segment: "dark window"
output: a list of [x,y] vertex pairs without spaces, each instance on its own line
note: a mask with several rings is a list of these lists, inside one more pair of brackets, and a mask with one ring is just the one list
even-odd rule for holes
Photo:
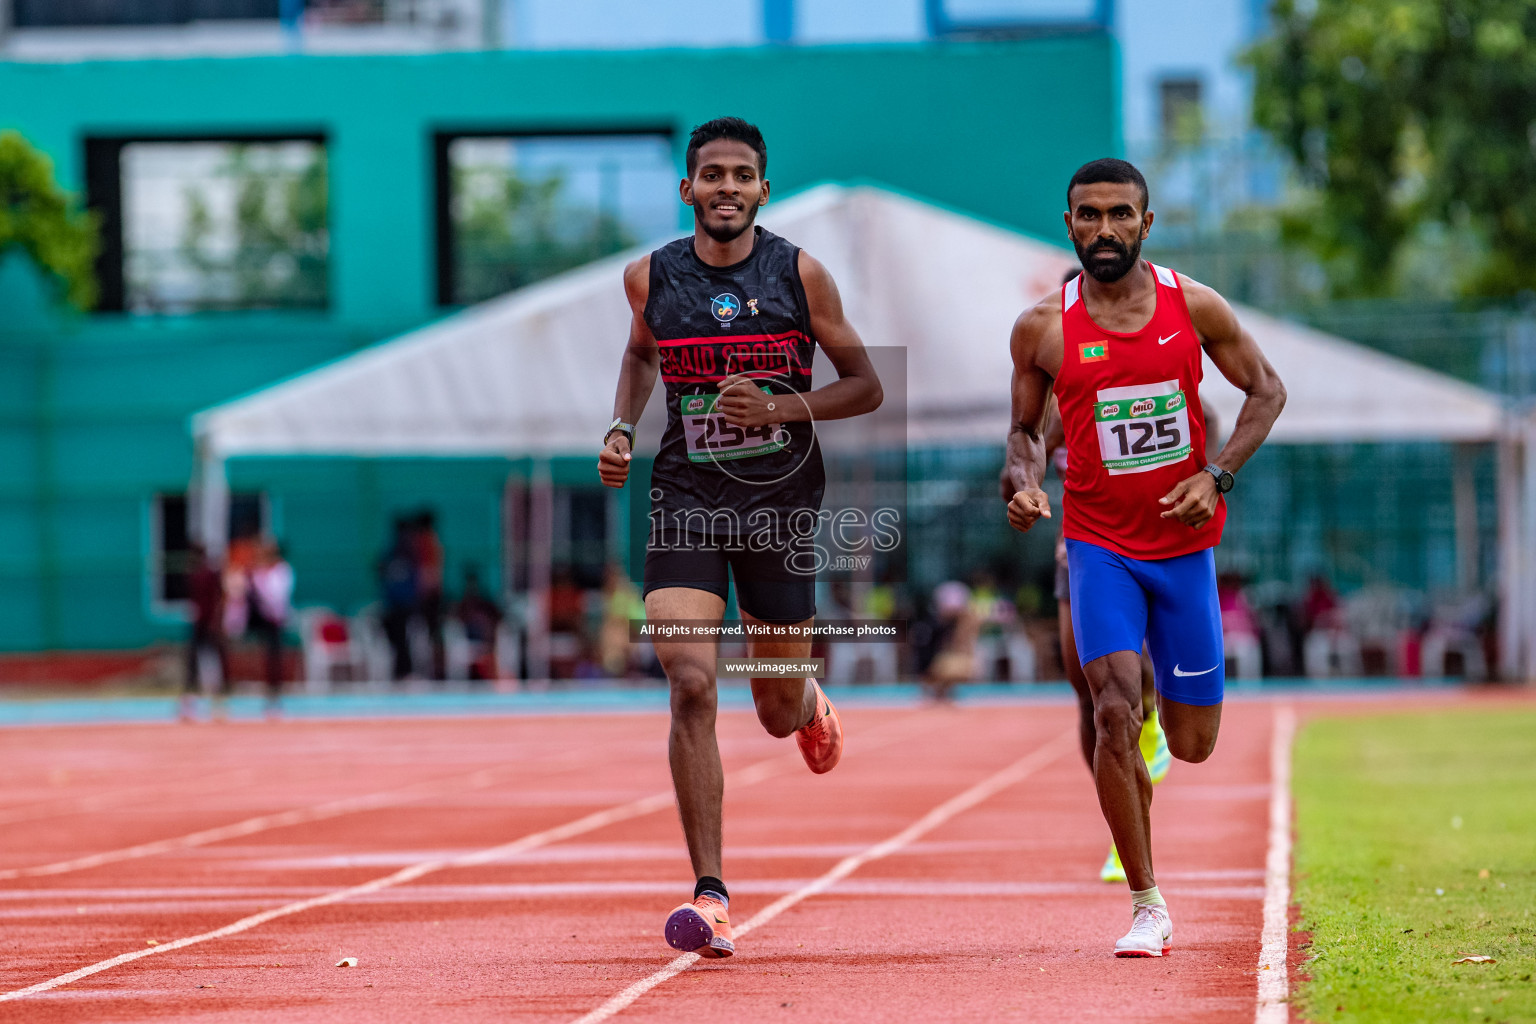
[[87,200],[102,218],[102,250],[98,265],[102,309],[146,313],[176,313],[231,309],[324,308],[328,301],[328,170],[324,140],[317,136],[266,136],[238,138],[156,139],[91,138],[86,141]]
[[17,27],[85,27],[184,24],[197,21],[218,20],[276,20],[279,16],[280,0],[12,0],[13,22]]
[[1204,133],[1202,99],[1202,82],[1196,78],[1167,78],[1159,83],[1160,124],[1162,141],[1166,144],[1188,145],[1199,142]]
[[[149,568],[154,602],[163,604],[184,601],[189,597],[189,577],[194,567],[188,518],[188,501],[185,494],[159,494],[154,497],[152,533],[153,540]],[[267,531],[267,504],[264,493],[236,493],[230,499],[228,540],[233,541],[260,536]]]
[[676,237],[680,206],[677,197],[678,170],[669,135],[663,132],[601,134],[439,134],[436,141],[438,205],[438,294],[440,303],[452,305],[482,301],[640,243]]

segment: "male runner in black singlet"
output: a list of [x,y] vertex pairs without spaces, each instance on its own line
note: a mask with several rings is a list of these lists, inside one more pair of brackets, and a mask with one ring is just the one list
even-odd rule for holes
[[[635,426],[661,371],[669,416],[652,477],[651,534],[644,568],[647,620],[722,620],[731,577],[745,624],[810,624],[815,612],[814,537],[825,479],[813,422],[866,414],[880,405],[882,389],[859,337],[845,319],[836,285],[820,262],[753,222],[767,200],[766,147],[757,128],[737,118],[720,118],[693,129],[680,199],[694,208],[694,232],[627,266],[624,284],[633,315],[610,425],[599,460],[599,476],[611,488],[627,481]],[[654,646],[671,685],[670,766],[696,881],[694,899],[671,912],[664,930],[670,946],[713,958],[734,953],[721,860],[722,770],[715,734],[717,641],[657,639]],[[795,735],[804,759],[817,774],[831,770],[842,753],[842,727],[836,712],[813,678],[752,678],[751,689],[759,720],[773,737]],[[806,659],[811,651],[808,639],[751,639],[751,657]],[[820,344],[840,378],[816,391],[810,388],[815,345]]]

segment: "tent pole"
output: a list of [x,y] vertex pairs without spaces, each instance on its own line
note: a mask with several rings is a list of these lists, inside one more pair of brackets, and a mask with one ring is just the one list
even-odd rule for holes
[[527,663],[529,680],[549,680],[550,658],[549,604],[551,585],[554,523],[553,518],[553,487],[550,461],[546,456],[534,460],[530,484],[529,529],[527,547],[527,564],[528,568]]
[[225,460],[212,452],[211,447],[205,439],[199,439],[189,505],[189,530],[197,541],[202,544],[210,559],[216,562],[222,559],[227,546],[230,500]]
[[1457,589],[1464,594],[1471,594],[1479,588],[1479,574],[1477,512],[1477,496],[1472,464],[1476,449],[1471,443],[1459,443],[1453,446],[1453,492],[1454,540],[1456,556],[1455,575]]
[[1531,565],[1536,543],[1536,425],[1528,418],[1509,420],[1499,442],[1498,525],[1500,558],[1498,635],[1500,677],[1511,682],[1529,682],[1533,675],[1532,653],[1536,637],[1536,568]]
[[1522,423],[1520,458],[1521,466],[1520,489],[1517,509],[1520,525],[1520,535],[1513,567],[1520,590],[1518,607],[1521,616],[1518,637],[1519,673],[1515,678],[1526,683],[1536,682],[1536,565],[1531,564],[1536,556],[1536,413],[1526,415]]
[[503,486],[502,505],[501,587],[502,603],[510,622],[518,622],[522,617],[517,611],[523,607],[520,597],[526,582],[521,577],[519,560],[526,554],[526,488],[514,469],[510,470]]
[[1518,677],[1520,665],[1518,637],[1518,625],[1521,620],[1518,607],[1522,589],[1518,579],[1517,567],[1521,560],[1519,537],[1518,497],[1520,493],[1518,478],[1521,465],[1519,436],[1513,424],[1506,424],[1497,444],[1497,479],[1498,587],[1498,662],[1500,679],[1512,680]]

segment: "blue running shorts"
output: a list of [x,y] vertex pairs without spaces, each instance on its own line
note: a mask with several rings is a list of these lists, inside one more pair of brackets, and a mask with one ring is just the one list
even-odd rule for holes
[[1215,576],[1213,548],[1167,559],[1141,560],[1126,557],[1089,542],[1066,540],[1073,626],[1078,654],[1083,665],[1117,651],[1141,652],[1144,641],[1152,659],[1156,686],[1162,697],[1184,704],[1208,707],[1223,701],[1225,668],[1222,624]]

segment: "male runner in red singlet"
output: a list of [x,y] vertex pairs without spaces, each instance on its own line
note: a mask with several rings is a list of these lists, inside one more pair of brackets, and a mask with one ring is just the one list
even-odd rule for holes
[[[1054,392],[1071,456],[1065,481],[1063,529],[1067,542],[1075,644],[1093,696],[1096,733],[1093,766],[1099,801],[1124,865],[1133,900],[1132,928],[1115,946],[1116,956],[1161,956],[1171,949],[1171,920],[1153,873],[1150,840],[1151,783],[1137,743],[1142,717],[1140,652],[1145,642],[1153,661],[1162,724],[1173,756],[1192,763],[1206,760],[1216,743],[1223,695],[1224,655],[1212,549],[1219,542],[1233,476],[1262,444],[1285,402],[1285,387],[1220,295],[1181,275],[1139,259],[1153,221],[1145,180],[1135,167],[1109,158],[1083,165],[1068,183],[1066,225],[1085,272],[1018,317],[1012,333],[1012,417],[1006,464],[1016,491],[1008,507],[1010,523],[1023,532],[1052,513],[1041,486],[1045,468],[1044,431]],[[1213,462],[1204,462],[1205,422],[1198,395],[1202,350],[1246,398],[1230,437]]]
[[[644,599],[647,619],[721,622],[731,582],[746,623],[810,626],[815,616],[815,562],[810,547],[826,482],[814,422],[856,416],[878,408],[884,392],[859,336],[844,315],[837,287],[825,267],[791,242],[753,223],[769,196],[766,146],[758,128],[738,118],[719,118],[693,129],[679,196],[695,213],[694,231],[629,265],[623,276],[633,318],[617,384],[614,412],[598,461],[603,484],[622,488],[628,477],[635,427],[660,373],[669,411],[651,478],[652,527],[645,565]],[[722,767],[715,734],[717,640],[656,639],[655,648],[672,688],[669,758],[682,823],[696,879],[692,900],[671,911],[662,930],[670,946],[707,957],[728,957],[735,951],[722,865]],[[795,736],[805,762],[817,774],[832,770],[843,753],[842,721],[814,678],[752,678],[751,691],[760,721],[773,737]],[[752,638],[752,658],[809,658],[810,639]],[[812,362],[819,345],[839,378],[812,390]]]

